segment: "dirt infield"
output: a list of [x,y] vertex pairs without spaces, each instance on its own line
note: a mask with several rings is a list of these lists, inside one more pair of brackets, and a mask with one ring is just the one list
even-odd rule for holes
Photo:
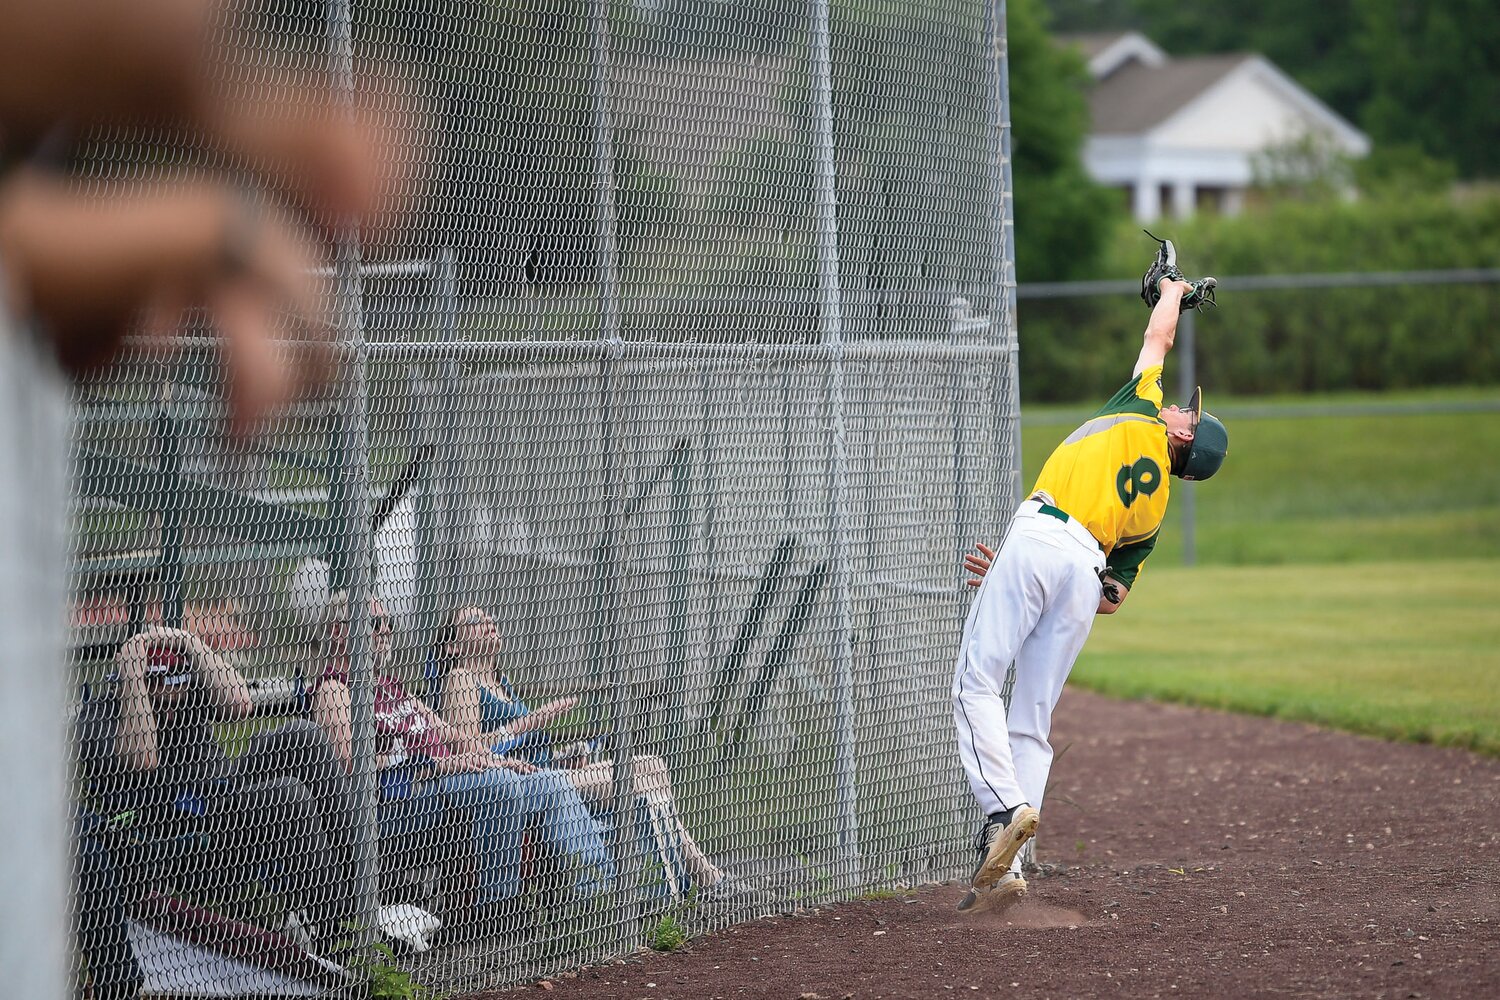
[[803,915],[764,919],[699,939],[674,955],[647,954],[514,991],[561,998],[767,998],[854,1000],[955,996],[1102,997],[1347,997],[1432,998],[1500,997],[1500,760],[1431,747],[1390,744],[1298,725],[1164,705],[1115,702],[1070,688],[1059,709],[1053,743],[1064,748],[1041,830],[1039,860],[1057,870],[1033,881],[1029,900],[1003,918],[963,919],[952,909],[960,894],[956,886],[931,887],[904,899],[855,902]]

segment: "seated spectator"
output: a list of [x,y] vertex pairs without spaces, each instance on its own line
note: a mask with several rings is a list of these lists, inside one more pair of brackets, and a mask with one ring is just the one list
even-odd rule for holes
[[[587,895],[606,886],[613,876],[612,864],[594,821],[570,784],[558,774],[495,753],[448,724],[390,674],[391,622],[379,601],[371,601],[377,766],[384,770],[415,762],[426,777],[415,781],[409,792],[390,794],[400,782],[381,782],[387,791],[380,812],[381,839],[438,830],[451,810],[466,814],[471,824],[481,916],[506,917],[514,911],[509,902],[520,892],[523,837],[528,828],[535,828],[547,850],[577,869],[576,890]],[[352,728],[348,646],[349,622],[346,597],[337,593],[330,601],[323,632],[324,670],[314,691],[313,716],[328,735],[344,768],[352,768]]]
[[[434,653],[442,678],[442,704],[448,719],[464,738],[477,742],[501,737],[505,742],[526,742],[529,734],[541,735],[542,728],[578,705],[577,697],[557,698],[533,710],[517,697],[507,678],[499,673],[498,660],[505,645],[494,618],[481,608],[470,605],[457,608],[442,624]],[[725,874],[706,856],[679,817],[668,768],[659,756],[639,753],[632,758],[633,791],[645,801],[654,825],[676,840],[686,873],[698,887],[706,889],[721,883]],[[583,747],[577,745],[561,771],[589,805],[597,810],[609,805],[614,791],[614,766],[611,760],[590,761]],[[542,753],[536,759],[547,761],[551,754]]]
[[[90,799],[110,825],[141,845],[151,861],[173,854],[160,845],[174,845],[185,889],[227,895],[257,881],[285,895],[292,910],[288,917],[310,933],[316,945],[327,949],[342,932],[341,924],[352,917],[354,818],[351,801],[328,739],[312,721],[294,720],[253,736],[241,757],[232,760],[217,740],[212,723],[243,720],[253,711],[247,685],[237,670],[198,638],[180,629],[153,627],[124,642],[117,654],[109,691],[84,703],[78,722],[81,771],[90,784]],[[146,887],[127,886],[127,903]]]
[[94,1000],[136,1000],[144,983],[144,977],[128,937],[126,906],[122,897],[120,872],[112,856],[108,836],[100,817],[81,810],[74,821],[76,897],[74,930],[79,953],[87,967],[89,996]]

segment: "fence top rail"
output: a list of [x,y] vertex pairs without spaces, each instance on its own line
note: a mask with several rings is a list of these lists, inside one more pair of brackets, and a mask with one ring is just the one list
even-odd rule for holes
[[[1347,287],[1389,287],[1412,285],[1500,283],[1500,268],[1467,268],[1440,270],[1319,273],[1219,277],[1219,290],[1236,292]],[[1017,297],[1025,299],[1088,297],[1139,292],[1139,279],[1028,283],[1017,285]]]
[[[543,340],[373,341],[334,344],[335,350],[414,360],[487,356],[559,361],[696,359],[745,363],[761,361],[997,360],[1017,352],[1015,340],[978,344],[955,344],[937,340],[859,341],[833,345],[817,343],[780,344],[751,342],[723,343],[609,340]],[[218,350],[217,340],[206,337],[180,337],[173,341],[183,349]],[[132,337],[130,345],[154,350],[161,342]],[[302,342],[278,341],[279,346],[296,347]]]

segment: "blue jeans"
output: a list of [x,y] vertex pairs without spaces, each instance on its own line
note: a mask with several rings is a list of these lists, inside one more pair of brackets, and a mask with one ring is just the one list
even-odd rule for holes
[[590,895],[608,887],[614,876],[614,869],[598,825],[564,772],[554,770],[539,770],[524,776],[505,771],[501,772],[519,780],[533,813],[538,819],[538,833],[554,855],[565,859],[577,869],[576,891],[583,895]]
[[588,895],[606,886],[614,873],[599,832],[577,793],[561,774],[543,771],[523,776],[504,769],[443,776],[418,785],[408,797],[384,803],[380,811],[381,839],[436,831],[452,809],[470,816],[474,849],[478,862],[478,898],[486,904],[514,897],[520,888],[522,843],[527,827],[534,824],[544,844],[579,870],[576,889]]

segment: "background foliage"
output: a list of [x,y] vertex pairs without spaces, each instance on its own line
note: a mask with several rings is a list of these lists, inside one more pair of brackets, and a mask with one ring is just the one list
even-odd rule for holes
[[[1363,201],[1282,202],[1234,219],[1202,214],[1193,220],[1164,223],[1158,234],[1174,238],[1186,271],[1221,277],[1221,306],[1198,319],[1198,368],[1200,381],[1221,393],[1251,394],[1495,383],[1500,380],[1500,353],[1494,334],[1494,317],[1500,314],[1500,287],[1493,285],[1414,286],[1236,293],[1233,278],[1249,274],[1386,271],[1500,266],[1500,197],[1431,195]],[[1022,301],[1020,315],[1022,396],[1029,401],[1104,398],[1122,382],[1134,360],[1148,313],[1137,297],[1128,295],[1099,299]],[[1134,224],[1121,224],[1106,250],[1103,278],[1137,279],[1155,248]]]
[[1114,220],[1124,214],[1119,199],[1089,178],[1082,167],[1081,149],[1089,128],[1086,92],[1091,81],[1080,54],[1054,43],[1044,27],[1045,13],[1039,0],[1010,0],[1007,6],[1012,127],[1013,182],[1015,193],[1018,279],[1022,281],[1078,280],[1097,276],[1104,242]]

